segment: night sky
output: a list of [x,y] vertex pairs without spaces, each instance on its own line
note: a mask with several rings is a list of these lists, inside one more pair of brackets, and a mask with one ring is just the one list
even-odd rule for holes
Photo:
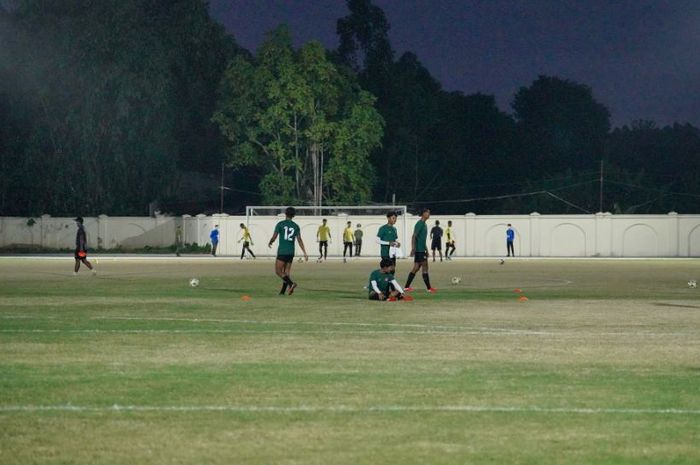
[[[610,109],[614,126],[626,124],[636,119],[652,119],[662,126],[677,121],[700,125],[700,3],[696,0],[471,0],[374,0],[383,9],[391,26],[390,37],[397,56],[406,51],[414,52],[446,90],[460,90],[467,94],[481,92],[495,95],[501,109],[509,113],[512,96],[520,86],[528,85],[540,74],[554,75],[591,86],[595,97]],[[289,24],[298,46],[315,38],[329,48],[337,48],[336,19],[349,13],[343,0],[210,0],[211,14],[223,24],[241,46],[255,51],[266,33],[281,23]]]

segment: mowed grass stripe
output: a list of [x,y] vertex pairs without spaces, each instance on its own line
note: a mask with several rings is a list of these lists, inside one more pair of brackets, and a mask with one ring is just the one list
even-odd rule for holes
[[90,406],[66,404],[68,405],[0,405],[0,413],[23,412],[182,412],[223,412],[244,413],[259,412],[266,413],[367,413],[420,412],[500,413],[569,414],[583,414],[587,415],[598,414],[653,415],[700,415],[700,409],[662,408],[658,409],[622,408],[584,408],[520,406],[439,405],[390,405],[368,406],[363,407],[342,405],[332,406],[312,406],[308,405],[296,406],[226,405],[132,405]]

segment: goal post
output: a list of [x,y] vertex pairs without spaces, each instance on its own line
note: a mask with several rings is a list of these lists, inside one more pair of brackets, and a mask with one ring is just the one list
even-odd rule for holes
[[[395,212],[398,216],[396,226],[399,238],[406,254],[410,238],[408,220],[408,211],[406,205],[371,205],[339,206],[328,205],[322,206],[300,206],[292,205],[296,211],[296,216],[295,220],[306,233],[304,239],[308,239],[310,234],[315,235],[315,227],[321,224],[322,219],[326,218],[331,226],[332,234],[332,245],[329,249],[329,255],[342,255],[342,239],[340,235],[347,222],[351,220],[353,229],[360,222],[364,233],[363,250],[369,252],[374,249],[375,239],[378,228],[386,222],[386,214],[391,211]],[[246,225],[266,219],[275,218],[280,220],[284,219],[284,213],[287,206],[246,206]],[[307,244],[310,256],[313,256],[314,249]],[[379,256],[370,252],[367,256]]]

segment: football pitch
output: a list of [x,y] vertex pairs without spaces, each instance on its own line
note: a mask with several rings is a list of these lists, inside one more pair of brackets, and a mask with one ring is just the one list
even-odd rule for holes
[[[420,275],[415,280],[414,302],[369,302],[364,287],[376,261],[293,263],[292,276],[300,285],[293,296],[277,296],[280,285],[271,260],[241,261],[230,259],[137,259],[101,257],[96,278],[84,270],[72,277],[72,259],[0,259],[0,463],[5,464],[600,464],[700,464],[700,289],[688,289],[688,280],[700,278],[699,260],[511,260],[502,265],[495,259],[431,263],[431,280],[438,294],[426,294]],[[399,261],[397,276],[403,284],[411,263]],[[197,288],[188,286],[192,276],[201,280]],[[462,278],[460,285],[449,284],[454,276]]]

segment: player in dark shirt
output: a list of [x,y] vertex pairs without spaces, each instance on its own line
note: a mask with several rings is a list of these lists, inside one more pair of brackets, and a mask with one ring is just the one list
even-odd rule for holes
[[413,268],[409,274],[404,289],[407,293],[413,291],[411,284],[417,272],[422,269],[422,274],[428,293],[435,293],[438,291],[430,285],[430,281],[429,274],[427,240],[428,232],[427,221],[430,216],[430,210],[426,208],[422,210],[420,219],[415,226],[411,241],[412,244],[410,256],[414,256],[414,264]]
[[430,230],[431,244],[431,248],[432,252],[433,262],[437,261],[435,255],[436,249],[439,253],[441,263],[443,260],[441,244],[442,240],[443,233],[443,229],[439,226],[440,224],[439,220],[435,220],[435,226]]
[[74,275],[77,275],[80,267],[81,262],[87,266],[91,270],[93,275],[96,275],[96,271],[87,259],[87,239],[85,230],[83,224],[84,221],[82,217],[75,218],[78,229],[76,235],[76,247],[74,257],[75,258]]
[[275,227],[274,233],[268,244],[269,249],[279,236],[278,250],[275,265],[275,271],[278,277],[282,279],[283,283],[279,294],[283,295],[287,292],[291,296],[298,285],[291,280],[290,274],[295,252],[295,241],[297,241],[304,255],[304,260],[308,262],[308,256],[302,239],[300,233],[300,227],[292,220],[295,215],[295,209],[292,207],[287,207],[285,211],[285,220],[279,222]]

